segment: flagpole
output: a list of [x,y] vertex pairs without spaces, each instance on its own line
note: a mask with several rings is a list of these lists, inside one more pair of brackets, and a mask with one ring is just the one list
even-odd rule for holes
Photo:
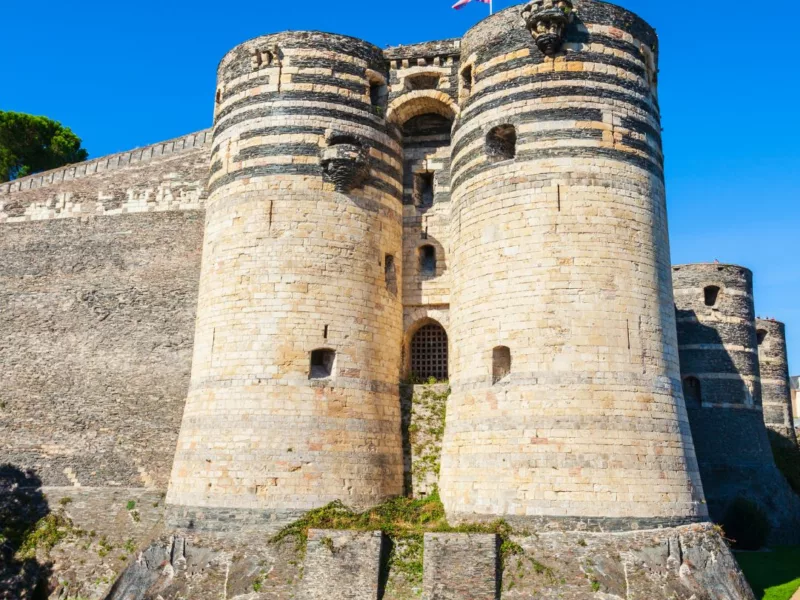
[[493,15],[493,0],[490,0],[490,15]]

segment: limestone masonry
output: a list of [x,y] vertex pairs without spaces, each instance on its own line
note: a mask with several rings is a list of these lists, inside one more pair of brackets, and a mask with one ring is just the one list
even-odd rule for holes
[[[505,520],[517,527],[559,535],[668,529],[654,564],[682,565],[682,543],[713,565],[694,585],[722,590],[709,598],[744,598],[740,580],[717,579],[716,558],[728,552],[701,523],[722,520],[733,500],[749,497],[770,516],[773,542],[796,543],[800,535],[800,502],[773,460],[769,434],[796,447],[784,325],[756,318],[751,271],[723,263],[671,266],[657,82],[658,38],[649,24],[620,7],[593,0],[536,0],[500,11],[458,38],[383,50],[359,39],[319,32],[283,32],[250,40],[229,51],[218,66],[212,130],[0,185],[0,365],[0,462],[33,472],[56,498],[76,488],[106,499],[109,489],[165,493],[167,527],[196,532],[271,531],[333,500],[361,510],[395,497],[439,491],[450,523]],[[300,598],[324,598],[330,580],[351,578],[358,592],[330,597],[374,598],[381,592],[386,542],[379,534],[314,531]],[[438,534],[425,537],[425,593],[429,598],[496,597],[496,537]]]

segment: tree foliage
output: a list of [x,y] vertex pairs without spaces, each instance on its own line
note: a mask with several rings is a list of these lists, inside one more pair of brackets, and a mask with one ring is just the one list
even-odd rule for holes
[[86,160],[88,153],[81,146],[81,139],[68,128],[55,121],[44,117],[0,110],[0,182],[5,182],[20,177],[60,167],[69,164]]

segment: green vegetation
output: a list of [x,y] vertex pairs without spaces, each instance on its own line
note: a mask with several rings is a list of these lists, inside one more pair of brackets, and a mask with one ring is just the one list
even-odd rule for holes
[[37,550],[42,550],[47,553],[71,533],[81,533],[74,528],[70,520],[60,513],[50,513],[38,521],[32,530],[22,540],[16,555],[19,560],[35,559]]
[[[421,584],[423,564],[423,537],[425,533],[481,533],[498,535],[501,540],[501,568],[511,556],[521,556],[525,553],[521,546],[510,539],[513,532],[511,526],[501,519],[488,523],[481,523],[452,526],[448,523],[437,490],[421,500],[402,497],[393,499],[362,513],[354,512],[339,501],[309,512],[301,519],[287,526],[270,539],[270,543],[279,543],[288,539],[294,540],[301,555],[305,555],[309,529],[321,529],[367,531],[381,530],[396,542],[389,560],[390,568],[402,573],[411,585]],[[533,560],[534,571],[552,575],[552,570]]]
[[758,550],[764,546],[771,531],[771,525],[766,515],[754,502],[742,497],[738,497],[729,506],[723,519],[722,525],[727,538],[731,541],[733,548],[741,550]]
[[422,392],[414,395],[412,402],[413,423],[409,427],[409,438],[414,453],[413,470],[413,477],[415,481],[424,482],[430,474],[438,476],[440,469],[440,455],[445,426],[447,400],[450,394],[449,387],[440,391],[435,388],[433,384],[427,384]]
[[136,506],[136,502],[133,500],[129,500],[127,503],[126,508],[129,512],[130,511],[134,510]]
[[324,546],[328,549],[331,554],[335,554],[335,549],[333,541],[330,537],[325,537],[320,540],[323,546]]
[[114,550],[114,546],[109,543],[106,536],[102,536],[98,543],[99,547],[98,552],[98,556],[103,559],[106,556],[112,551]]
[[800,495],[800,449],[790,440],[773,431],[768,429],[769,438],[774,459],[779,469],[795,492]]
[[735,555],[748,581],[751,585],[758,600],[789,600],[800,587],[800,547],[776,547],[770,552],[736,552]]
[[431,385],[446,384],[449,382],[446,380],[439,380],[434,377],[423,378],[412,372],[408,377],[406,377],[403,383],[409,385]]
[[5,111],[0,111],[0,183],[35,173],[86,160],[88,155],[85,149],[81,148],[82,140],[68,128],[55,121],[45,117]]

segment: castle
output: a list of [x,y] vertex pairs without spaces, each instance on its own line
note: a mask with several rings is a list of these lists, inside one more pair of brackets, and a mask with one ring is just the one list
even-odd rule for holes
[[231,50],[219,64],[212,130],[14,181],[0,186],[0,299],[0,361],[5,368],[0,436],[4,460],[36,471],[46,487],[99,495],[114,489],[165,489],[171,527],[223,531],[284,523],[336,499],[360,509],[408,492],[400,397],[401,383],[437,379],[451,383],[438,487],[451,522],[504,519],[524,526],[601,531],[630,531],[718,520],[735,497],[751,497],[767,509],[778,542],[797,537],[800,502],[772,461],[768,429],[795,445],[783,325],[755,319],[751,271],[722,263],[671,266],[657,85],[658,38],[647,22],[619,7],[593,0],[538,0],[487,17],[461,38],[386,49],[350,37],[318,32],[286,32],[252,39]]

